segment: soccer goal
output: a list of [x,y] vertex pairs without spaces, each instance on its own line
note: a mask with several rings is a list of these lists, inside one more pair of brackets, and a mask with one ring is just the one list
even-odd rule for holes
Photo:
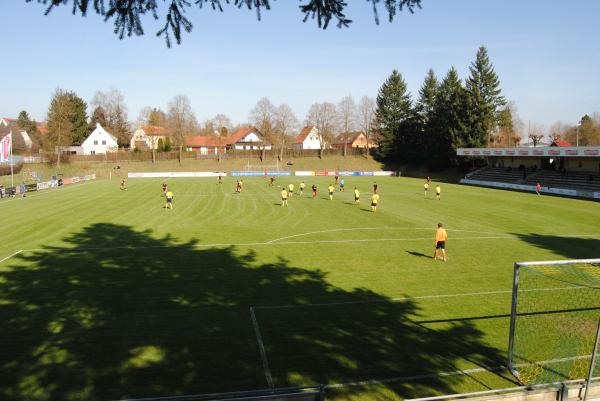
[[515,262],[508,355],[508,367],[518,380],[525,385],[560,382],[569,380],[600,376],[600,367],[593,360],[598,333],[600,317],[600,259],[583,259],[577,260],[526,262]]
[[281,171],[280,168],[279,162],[277,160],[277,164],[272,164],[268,165],[264,164],[255,165],[251,164],[248,162],[246,166],[246,172],[262,172],[266,175],[269,173],[277,173]]

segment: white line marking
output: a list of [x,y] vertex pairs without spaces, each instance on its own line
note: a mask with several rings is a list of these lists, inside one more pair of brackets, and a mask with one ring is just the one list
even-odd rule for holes
[[[343,228],[323,230],[303,233],[292,235],[274,239],[267,242],[269,244],[287,239],[299,237],[304,236],[335,232],[354,231],[377,230],[396,230],[401,231],[424,230],[429,230],[433,231],[435,229],[431,227],[362,227],[355,228]],[[446,231],[457,232],[468,232],[481,234],[504,235],[511,235],[507,234],[498,232],[492,232],[469,230],[453,229],[449,229]]]
[[23,252],[22,248],[21,250],[16,251],[10,255],[0,260],[0,264],[1,263]]
[[253,325],[255,331],[263,366],[264,371],[268,386],[272,389],[274,388],[272,376],[269,367],[266,352],[262,338],[258,322],[253,307],[250,307],[250,313]]
[[[468,369],[425,374],[395,377],[384,379],[373,379],[353,382],[324,385],[325,389],[363,386],[377,384],[385,384],[394,382],[418,380],[431,378],[453,376],[498,371],[507,369],[507,366],[496,366],[494,367],[485,367]],[[586,356],[579,356],[541,361],[537,361],[532,363],[526,363],[514,365],[514,367],[520,367],[529,366],[533,364],[545,365],[573,360],[590,358],[591,354]]]
[[[216,243],[198,244],[190,245],[190,249],[198,249],[216,247],[237,247],[260,246],[295,245],[327,244],[346,243],[363,243],[385,241],[432,241],[433,237],[414,237],[412,238],[383,238],[361,239],[332,240],[299,241],[277,242],[272,242],[273,240],[265,242],[233,243]],[[169,245],[143,246],[88,247],[82,248],[61,248],[60,251],[65,252],[73,252],[93,250],[102,250],[125,249],[135,250],[138,249],[153,249],[168,248],[176,246],[186,246],[189,244],[173,244]],[[505,234],[498,236],[455,237],[450,238],[451,241],[459,240],[475,240],[498,239],[520,239],[519,235]],[[600,238],[600,234],[568,234],[564,235],[557,235],[557,237],[561,237]],[[40,252],[49,250],[42,248],[23,249],[22,252],[31,251],[35,251]]]
[[[475,292],[467,293],[445,294],[408,297],[391,298],[387,299],[366,300],[339,302],[323,303],[297,304],[262,306],[255,306],[254,309],[288,309],[310,307],[339,306],[344,305],[361,304],[395,302],[408,300],[429,299],[436,299],[469,296],[495,295],[502,294],[511,294],[513,290],[501,290],[497,291]],[[522,292],[553,291],[568,290],[587,288],[589,287],[555,287],[538,289],[520,290]]]
[[[369,242],[388,241],[423,241],[421,240],[433,241],[433,237],[419,237],[415,238],[396,238],[362,239],[336,240],[297,241],[281,242],[272,243],[268,242],[238,243],[218,243],[196,244],[190,246],[191,249],[198,249],[214,247],[236,247],[259,246],[294,245],[341,243]],[[177,246],[185,246],[188,244],[173,244],[169,245],[145,246],[126,246],[104,247],[67,248],[61,248],[60,252],[73,252],[93,250],[104,250],[127,249],[133,250],[138,249],[152,249],[169,248]],[[490,239],[518,239],[514,236],[504,235],[505,236],[471,237],[452,238],[452,240],[467,240]],[[35,251],[39,252],[49,250],[42,248],[33,248],[31,249],[25,249],[22,251]]]

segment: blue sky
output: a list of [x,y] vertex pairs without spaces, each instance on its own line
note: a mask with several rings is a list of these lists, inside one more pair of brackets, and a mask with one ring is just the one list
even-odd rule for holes
[[259,23],[254,12],[227,7],[223,14],[207,8],[189,13],[194,25],[193,33],[185,35],[181,45],[166,48],[163,39],[154,35],[160,26],[152,20],[146,20],[146,36],[119,40],[112,32],[113,26],[94,14],[84,18],[72,16],[69,7],[61,7],[44,17],[44,6],[22,0],[1,0],[0,5],[0,39],[2,55],[2,89],[0,99],[0,116],[15,117],[23,108],[39,121],[45,118],[51,94],[58,87],[74,91],[89,102],[97,90],[119,89],[124,95],[132,121],[144,106],[165,108],[169,100],[178,93],[188,95],[199,122],[223,112],[235,122],[245,122],[251,109],[259,98],[266,96],[275,104],[288,103],[302,121],[312,102],[336,101],[349,94],[357,100],[363,95],[376,96],[378,89],[394,68],[400,71],[415,99],[428,68],[433,68],[440,78],[454,65],[464,79],[468,74],[468,67],[480,45],[487,47],[507,99],[515,102],[521,119],[548,126],[558,120],[572,125],[584,114],[600,110],[600,1],[514,0],[422,0],[423,8],[412,15],[404,10],[390,25],[384,17],[380,26],[375,24],[370,4],[363,0],[351,0],[346,14],[355,21],[350,28],[319,30],[314,22],[303,23],[297,0],[277,0]]

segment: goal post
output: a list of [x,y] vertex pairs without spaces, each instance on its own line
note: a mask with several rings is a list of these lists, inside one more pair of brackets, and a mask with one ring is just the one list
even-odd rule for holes
[[276,160],[276,164],[262,164],[254,165],[249,163],[249,160],[245,167],[247,172],[266,172],[264,173],[272,172],[279,172],[281,171],[281,167],[278,160],[277,162]]
[[600,366],[593,366],[594,345],[600,317],[600,259],[581,259],[576,260],[517,262],[514,266],[512,300],[508,350],[508,367],[519,382],[525,385],[559,382],[570,380],[587,378],[591,371],[593,377],[600,376]]

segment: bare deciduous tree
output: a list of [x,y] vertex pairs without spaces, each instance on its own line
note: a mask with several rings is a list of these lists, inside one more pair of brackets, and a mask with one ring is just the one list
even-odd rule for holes
[[[259,100],[250,113],[249,120],[263,135],[266,140],[273,143],[273,136],[276,123],[275,121],[276,109],[267,97],[264,97]],[[261,160],[264,160],[265,154],[265,143],[263,143]]]
[[374,116],[376,104],[374,100],[367,96],[363,96],[360,101],[358,107],[358,111],[360,123],[360,127],[363,131],[366,137],[366,142],[367,149],[366,154],[368,158],[369,151],[371,132]]
[[530,123],[528,127],[528,137],[532,142],[534,147],[536,147],[543,138],[544,137],[543,130],[544,130],[542,125],[534,123],[532,124]]
[[181,164],[183,155],[183,147],[185,143],[185,137],[194,133],[197,128],[197,123],[196,118],[193,112],[189,98],[184,95],[177,95],[168,103],[167,120],[167,124],[176,145],[179,149],[179,157],[178,155],[179,164]]
[[283,160],[283,153],[289,139],[290,139],[289,134],[299,126],[299,122],[289,105],[283,103],[276,109],[275,118],[275,130],[278,139],[279,153],[279,160]]
[[117,137],[120,146],[129,146],[130,138],[130,128],[127,122],[127,107],[125,103],[123,94],[117,89],[112,89],[108,92],[97,91],[92,99],[91,104],[94,107],[102,107],[105,112],[106,121],[108,125],[108,129]]
[[306,121],[305,119],[307,125],[314,125],[318,130],[320,145],[319,157],[322,158],[327,142],[331,142],[337,126],[337,113],[336,106],[329,102],[324,102],[322,103],[314,103],[310,108],[307,114]]
[[221,133],[227,134],[231,129],[232,125],[231,121],[226,115],[222,114],[218,114],[214,117],[213,117],[211,121],[214,129],[219,131]]
[[[153,108],[149,106],[145,106],[140,112],[137,121],[137,126],[147,125],[157,127],[165,127],[166,123],[166,116],[164,112],[159,108]],[[156,163],[156,150],[160,136],[154,135],[149,135],[149,137],[152,155],[152,163]]]
[[352,97],[348,95],[341,100],[338,104],[338,115],[340,119],[340,127],[342,131],[342,140],[344,141],[343,154],[345,157],[347,154],[347,148],[348,136],[350,131],[354,130],[355,126],[356,118],[356,106],[354,101]]

